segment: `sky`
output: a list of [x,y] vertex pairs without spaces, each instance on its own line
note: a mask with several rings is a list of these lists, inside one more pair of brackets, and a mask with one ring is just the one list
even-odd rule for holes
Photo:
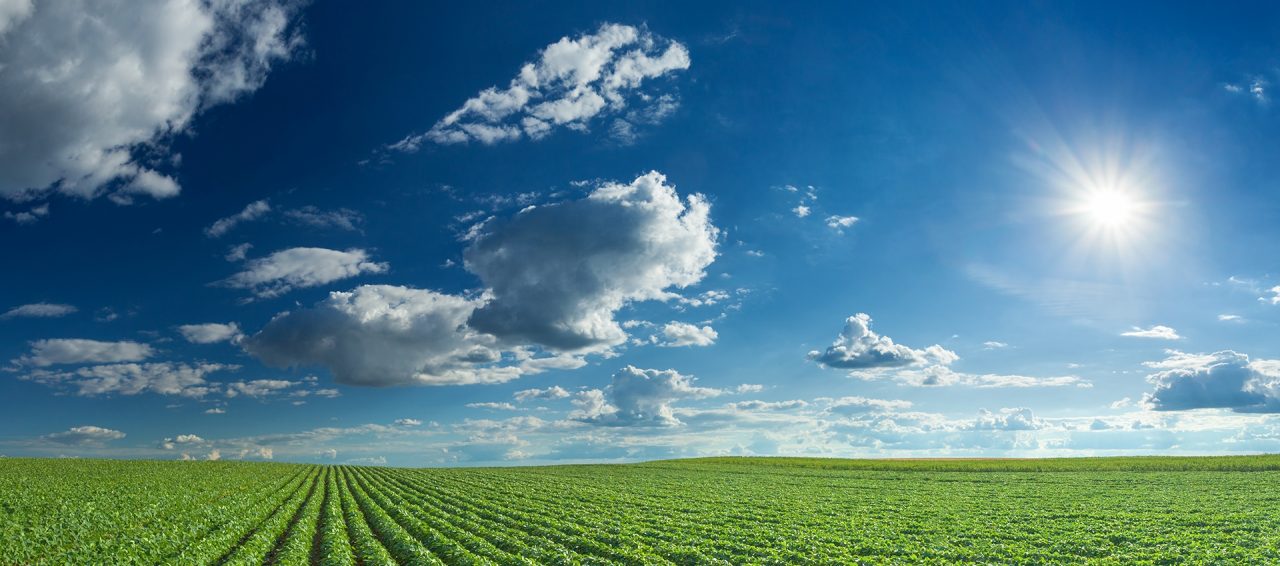
[[142,0],[119,2],[0,0],[0,370],[0,454],[10,456],[265,460],[415,466],[522,465],[729,455],[852,457],[1000,457],[1280,452],[1280,192],[1280,14],[1268,4],[981,3],[564,3],[512,6],[310,3],[276,0]]

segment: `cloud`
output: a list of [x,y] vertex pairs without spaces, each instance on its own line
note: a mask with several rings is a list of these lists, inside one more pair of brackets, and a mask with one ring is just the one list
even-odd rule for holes
[[73,427],[66,431],[45,435],[40,438],[45,441],[59,444],[72,445],[99,445],[109,441],[118,440],[123,438],[127,435],[121,431],[90,425]]
[[552,386],[544,389],[527,389],[518,391],[513,395],[516,401],[523,402],[531,399],[548,400],[554,400],[568,398],[571,394],[565,389],[559,386]]
[[300,3],[259,0],[141,0],[119,4],[72,0],[32,4],[10,0],[0,12],[0,69],[0,92],[7,93],[0,103],[0,129],[8,140],[21,140],[0,145],[0,196],[15,199],[40,198],[54,191],[87,199],[110,193],[116,202],[127,205],[135,194],[165,199],[178,193],[180,187],[172,177],[154,170],[159,161],[167,161],[169,139],[190,130],[193,117],[209,107],[227,103],[261,87],[274,64],[289,59],[301,43],[296,17]]
[[250,243],[243,243],[231,247],[225,255],[224,259],[229,262],[237,262],[245,259],[249,250],[254,246]]
[[1135,327],[1130,331],[1121,333],[1121,336],[1170,340],[1179,340],[1183,338],[1171,327],[1160,325],[1155,325],[1145,329],[1139,327]]
[[209,344],[227,341],[235,343],[239,341],[243,335],[235,322],[223,324],[219,323],[191,324],[178,326],[178,330],[188,342],[200,344]]
[[65,316],[79,311],[75,306],[65,304],[43,303],[44,302],[21,305],[13,308],[0,315],[0,319],[5,319],[22,317],[29,318],[53,318]]
[[827,217],[826,222],[827,227],[834,230],[838,233],[843,234],[843,230],[852,226],[859,221],[859,218],[852,216],[844,216],[832,215]]
[[913,404],[909,401],[901,400],[889,400],[870,398],[858,396],[849,396],[831,400],[826,408],[826,413],[849,415],[873,412],[892,412],[904,410],[911,408]]
[[872,318],[864,313],[858,313],[846,319],[846,326],[833,344],[824,351],[810,351],[807,357],[826,367],[849,369],[865,369],[899,367],[922,364],[930,361],[947,364],[959,358],[955,353],[936,345],[922,350],[915,349],[896,343],[889,337],[876,334],[871,328]]
[[797,217],[801,218],[805,218],[811,214],[811,207],[801,204],[792,209],[792,211]]
[[1043,377],[1008,374],[980,374],[959,372],[939,363],[917,368],[902,369],[882,368],[851,372],[849,376],[857,379],[874,380],[889,378],[903,385],[922,387],[966,386],[977,388],[1017,388],[1040,387],[1062,387],[1071,386],[1085,388],[1092,387],[1091,382],[1073,375]]
[[502,410],[511,411],[522,410],[508,402],[476,402],[464,405],[469,408],[479,408],[493,410]]
[[165,450],[173,450],[180,445],[195,445],[206,444],[205,440],[197,435],[191,434],[182,434],[172,438],[165,437],[161,442],[160,447]]
[[994,413],[983,408],[979,413],[979,417],[969,426],[973,430],[1000,431],[1027,431],[1041,429],[1046,425],[1042,420],[1035,417],[1031,409],[1025,408],[1006,408]]
[[164,395],[174,395],[192,398],[201,398],[219,389],[218,384],[209,383],[205,378],[209,373],[239,369],[236,365],[205,363],[192,364],[167,362],[145,364],[129,363],[99,365],[80,368],[73,371],[57,372],[38,370],[23,376],[22,379],[57,387],[64,386],[75,387],[77,395],[90,396],[114,394],[135,395],[147,392]]
[[257,380],[233,382],[225,384],[225,397],[231,397],[244,396],[258,398],[265,397],[296,386],[297,382],[275,379],[260,379]]
[[1193,354],[1171,351],[1165,360],[1145,363],[1149,367],[1160,370],[1147,376],[1147,380],[1154,385],[1154,391],[1144,394],[1143,404],[1153,410],[1168,411],[1209,408],[1222,408],[1240,412],[1280,413],[1280,361],[1264,360],[1251,361],[1247,355],[1229,350],[1209,354]]
[[1244,318],[1242,316],[1233,314],[1217,314],[1217,320],[1223,322],[1244,322]]
[[257,298],[274,298],[297,288],[308,288],[367,273],[385,273],[389,268],[389,264],[369,261],[369,253],[361,249],[342,251],[320,248],[297,247],[281,250],[264,257],[247,261],[244,270],[220,282],[227,287],[250,290]]
[[984,350],[993,350],[1009,348],[1007,347],[1010,346],[1006,343],[998,341],[987,341],[983,343]]
[[465,266],[488,286],[494,298],[476,310],[468,322],[472,327],[510,341],[532,343],[563,352],[606,348],[625,342],[626,335],[612,315],[629,302],[675,298],[667,289],[692,285],[706,276],[704,270],[715,258],[718,229],[709,222],[709,204],[698,193],[682,200],[659,172],[649,172],[629,184],[607,183],[598,187],[585,199],[527,208],[509,220],[489,222],[464,253]]
[[422,421],[417,419],[407,418],[403,418],[394,420],[394,424],[401,426],[415,427],[421,425]]
[[641,369],[628,365],[612,375],[611,383],[603,392],[599,390],[589,390],[581,392],[575,402],[579,409],[574,418],[588,423],[607,426],[675,426],[681,424],[672,411],[671,403],[684,399],[697,399],[717,396],[723,394],[723,390],[693,386],[693,377],[680,374],[674,370]]
[[688,323],[674,321],[665,325],[661,331],[666,341],[658,343],[660,346],[669,347],[700,346],[709,346],[714,344],[718,337],[718,333],[710,326],[699,327]]
[[150,345],[129,341],[108,342],[86,339],[45,339],[31,342],[31,353],[12,361],[17,364],[44,367],[61,364],[98,363],[128,362],[143,360],[152,356],[154,351]]
[[495,337],[469,329],[465,323],[482,300],[396,286],[366,285],[349,292],[335,292],[315,307],[276,316],[261,332],[242,340],[243,349],[268,364],[281,367],[323,365],[329,369],[340,384],[376,386],[415,384],[433,385],[506,382],[525,373],[537,373],[548,369],[579,367],[583,362],[575,358],[551,357],[538,358],[521,348],[503,352]]
[[270,212],[271,208],[267,200],[263,199],[251,203],[238,213],[218,220],[204,230],[207,237],[214,238],[221,237],[242,223],[252,221],[261,218]]
[[33,224],[41,218],[48,216],[50,208],[48,203],[44,203],[33,207],[26,211],[13,212],[9,211],[4,212],[3,217],[20,225],[24,225]]
[[225,414],[226,410],[222,408],[214,407],[204,411],[205,414]]
[[287,210],[284,214],[285,218],[292,223],[318,228],[335,228],[350,231],[357,231],[364,220],[363,215],[356,211],[344,208],[326,211],[313,206],[305,206],[298,209]]
[[[424,143],[451,144],[477,142],[487,145],[524,138],[541,139],[560,126],[583,132],[599,116],[619,115],[631,104],[652,102],[641,117],[631,116],[630,122],[659,119],[672,111],[673,98],[652,95],[639,89],[645,81],[690,67],[688,50],[680,43],[661,38],[642,28],[606,23],[593,34],[584,34],[572,39],[565,37],[543,49],[536,61],[525,64],[504,90],[494,87],[486,89],[440,120],[428,132],[407,136],[387,149],[414,153]],[[634,134],[629,123],[623,129],[634,138]]]
[[1280,286],[1275,286],[1263,292],[1271,293],[1273,295],[1269,297],[1259,297],[1259,301],[1273,305],[1280,305]]

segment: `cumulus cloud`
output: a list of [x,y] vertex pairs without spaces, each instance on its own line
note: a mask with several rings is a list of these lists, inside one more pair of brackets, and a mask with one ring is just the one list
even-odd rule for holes
[[160,448],[167,450],[175,450],[179,445],[186,446],[204,444],[206,441],[198,435],[190,434],[181,434],[171,438],[166,437],[161,441]]
[[709,346],[714,344],[718,337],[718,332],[708,325],[700,327],[687,323],[674,321],[665,325],[662,330],[662,334],[665,340],[659,343],[660,346],[669,347],[700,346]]
[[801,218],[805,218],[811,214],[811,209],[809,206],[801,204],[793,208],[792,211],[797,217]]
[[671,403],[685,399],[700,399],[724,394],[724,390],[694,386],[692,377],[680,374],[674,370],[641,369],[628,365],[612,375],[610,385],[604,390],[589,390],[581,392],[575,402],[580,410],[573,416],[581,421],[604,426],[674,426],[682,424],[674,415]]
[[1169,340],[1179,340],[1183,338],[1171,327],[1160,325],[1155,325],[1148,328],[1133,327],[1132,330],[1122,333],[1121,336],[1158,339]]
[[127,435],[120,431],[102,427],[89,425],[73,427],[66,431],[45,435],[40,438],[45,441],[59,444],[72,445],[93,445],[102,444],[108,441],[123,439]]
[[167,139],[190,130],[193,117],[206,108],[231,101],[262,86],[273,64],[290,58],[302,42],[295,22],[298,2],[262,0],[141,0],[129,2],[102,2],[79,0],[35,3],[11,0],[0,4],[0,92],[7,93],[0,103],[0,131],[5,132],[5,142],[0,144],[0,196],[18,200],[41,197],[53,191],[89,199],[109,192],[117,203],[128,204],[136,194],[165,199],[179,193],[179,185],[172,177],[156,170],[158,158],[167,157]]
[[3,217],[20,225],[26,225],[33,224],[49,214],[50,207],[48,203],[44,203],[33,207],[25,211],[11,212],[13,211],[4,211]]
[[1154,391],[1144,394],[1143,405],[1155,410],[1165,411],[1207,408],[1223,408],[1241,412],[1280,412],[1280,361],[1268,360],[1250,360],[1247,355],[1228,350],[1206,354],[1191,354],[1174,351],[1164,360],[1145,363],[1157,371],[1146,378],[1154,387]]
[[244,396],[258,398],[275,394],[298,385],[298,382],[276,379],[259,379],[255,380],[232,382],[225,385],[224,393],[226,397]]
[[261,218],[270,212],[271,208],[268,201],[263,199],[251,203],[238,213],[218,220],[204,230],[207,237],[214,238],[221,237],[242,223],[252,221]]
[[514,394],[515,401],[522,402],[532,399],[545,400],[554,400],[567,398],[571,395],[565,388],[558,386],[553,386],[543,389],[539,389],[535,388],[518,391]]
[[360,249],[341,251],[321,248],[298,247],[281,250],[264,257],[251,260],[246,263],[244,270],[220,282],[227,287],[251,290],[257,298],[270,298],[279,296],[297,288],[304,288],[317,286],[367,273],[383,273],[389,269],[389,264],[370,261],[368,252]]
[[29,354],[13,360],[16,365],[44,367],[63,364],[96,363],[130,362],[143,360],[152,356],[154,352],[150,345],[131,341],[118,341],[110,342],[87,339],[45,339],[30,342],[31,350]]
[[668,288],[690,286],[705,277],[705,269],[715,258],[718,229],[709,222],[709,204],[700,194],[681,199],[662,174],[650,171],[629,184],[605,183],[584,199],[528,208],[507,221],[488,222],[464,255],[466,268],[480,277],[494,298],[476,310],[468,322],[473,328],[508,340],[526,342],[565,352],[605,348],[625,342],[626,335],[612,315],[629,302],[675,298]]
[[243,336],[237,324],[233,323],[210,323],[182,325],[178,327],[180,334],[189,342],[199,344],[208,344],[222,342],[238,342]]
[[432,385],[505,382],[526,373],[580,366],[581,360],[555,357],[538,359],[522,348],[504,353],[494,337],[468,328],[465,323],[482,300],[396,286],[366,285],[349,292],[335,292],[315,307],[277,316],[259,333],[241,342],[247,352],[274,366],[326,366],[338,382],[353,385],[379,386],[411,384]]
[[42,302],[22,305],[12,308],[0,315],[0,319],[19,318],[53,318],[65,316],[79,311],[75,306],[66,304],[46,303]]
[[73,387],[78,395],[87,396],[116,394],[125,395],[135,395],[148,392],[164,395],[174,395],[192,398],[201,398],[217,390],[219,385],[208,382],[204,377],[214,372],[238,369],[236,365],[205,363],[191,364],[166,362],[144,364],[128,363],[99,365],[80,368],[73,371],[56,372],[45,370],[37,370],[23,376],[22,379],[33,381],[56,387]]
[[659,120],[673,110],[674,98],[667,96],[655,96],[640,89],[646,81],[690,67],[689,53],[682,44],[659,37],[642,28],[606,23],[593,34],[585,34],[574,38],[564,37],[542,50],[536,61],[525,64],[504,90],[494,87],[486,89],[443,118],[425,133],[411,135],[388,147],[392,150],[410,152],[417,151],[423,143],[451,144],[475,142],[492,144],[524,138],[541,139],[560,126],[583,132],[595,118],[623,113],[629,105],[648,104],[637,116],[629,116],[625,126],[614,126],[616,136],[621,128],[624,141],[634,138],[632,122]]
[[826,220],[826,224],[830,229],[834,230],[838,233],[843,234],[843,230],[852,226],[860,219],[853,216],[849,216],[829,215]]
[[872,318],[864,313],[858,313],[846,319],[845,327],[833,344],[824,351],[810,351],[807,357],[827,367],[847,369],[862,369],[896,367],[922,364],[929,361],[946,364],[958,359],[956,354],[937,345],[921,350],[914,349],[894,342],[891,338],[877,334],[871,328]]
[[973,430],[1002,431],[1024,431],[1041,429],[1046,425],[1042,420],[1035,417],[1031,409],[1025,408],[1006,408],[996,412],[992,412],[985,409],[980,410],[979,417],[969,426]]

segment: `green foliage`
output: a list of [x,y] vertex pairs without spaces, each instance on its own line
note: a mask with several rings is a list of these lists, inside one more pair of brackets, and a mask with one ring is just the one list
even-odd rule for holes
[[617,465],[452,469],[402,469],[225,462],[144,462],[0,459],[0,564],[611,564],[1056,563],[1280,563],[1280,495],[1275,495],[1280,457],[1128,458],[1025,460],[850,460],[778,458],[714,458]]

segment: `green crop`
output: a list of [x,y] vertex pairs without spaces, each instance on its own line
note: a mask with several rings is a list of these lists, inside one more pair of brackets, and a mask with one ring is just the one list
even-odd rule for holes
[[713,458],[615,465],[450,469],[408,469],[228,462],[149,462],[0,459],[0,564],[364,564],[1052,564],[1280,563],[1280,456],[1211,458],[1119,458],[1024,460],[855,460],[772,458]]

